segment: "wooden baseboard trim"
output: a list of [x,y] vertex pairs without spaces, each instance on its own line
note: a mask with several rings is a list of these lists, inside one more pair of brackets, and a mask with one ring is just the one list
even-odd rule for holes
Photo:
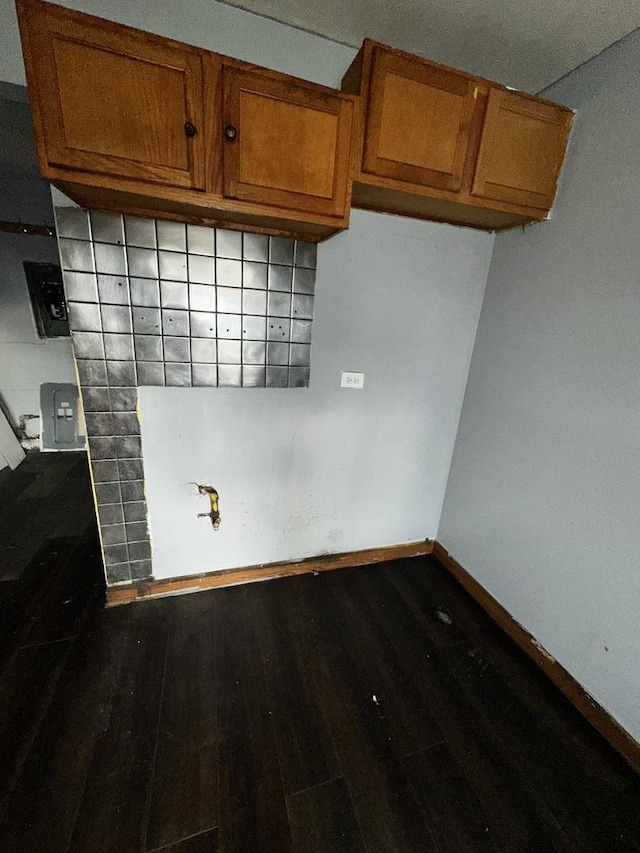
[[307,558],[303,560],[285,563],[275,563],[161,580],[149,579],[132,585],[108,587],[106,592],[107,606],[121,605],[142,599],[195,592],[203,590],[310,573],[315,573],[432,554],[434,545],[433,539],[338,554]]
[[582,715],[611,745],[629,764],[636,772],[640,772],[640,744],[618,723],[609,714],[543,647],[523,626],[519,624],[503,606],[449,554],[440,543],[434,542],[433,555],[457,580],[492,618],[542,670]]

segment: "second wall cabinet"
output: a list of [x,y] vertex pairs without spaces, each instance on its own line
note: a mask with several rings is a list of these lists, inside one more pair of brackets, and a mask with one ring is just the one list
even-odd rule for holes
[[358,161],[353,192],[353,205],[484,228],[500,230],[545,218],[553,201],[572,120],[572,111],[529,95],[516,92],[482,79],[367,40],[343,79],[343,90],[359,94],[356,153]]
[[16,0],[42,175],[81,205],[294,236],[317,242],[348,226],[351,195],[350,155],[355,97],[38,0]]
[[348,201],[351,133],[353,104],[333,93],[311,84],[225,60],[223,64],[224,167],[223,172],[224,195],[228,197],[331,216],[342,216]]

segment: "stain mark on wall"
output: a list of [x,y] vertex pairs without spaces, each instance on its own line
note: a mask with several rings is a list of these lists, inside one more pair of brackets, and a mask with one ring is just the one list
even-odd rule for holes
[[210,517],[214,531],[219,529],[221,522],[221,517],[219,511],[219,495],[216,489],[210,485],[204,484],[194,483],[196,486],[200,495],[206,495],[209,497],[211,509],[209,513],[199,513],[197,518],[206,517]]

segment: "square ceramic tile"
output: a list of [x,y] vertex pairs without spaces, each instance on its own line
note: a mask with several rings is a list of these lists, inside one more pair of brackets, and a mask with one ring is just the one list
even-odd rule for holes
[[145,502],[140,501],[138,502],[131,502],[123,504],[124,521],[128,523],[146,521],[147,515]]
[[291,326],[291,341],[297,343],[311,343],[312,320],[299,320],[293,319]]
[[270,262],[273,264],[293,265],[294,259],[294,240],[289,238],[275,237],[270,237]]
[[130,334],[132,330],[131,313],[128,306],[106,304],[101,306],[102,326],[104,332],[113,333]]
[[126,275],[127,269],[125,258],[125,251],[123,245],[114,245],[110,244],[94,243],[93,245],[95,257],[95,263],[97,272],[111,275],[122,276]]
[[98,301],[97,280],[95,274],[89,273],[65,271],[63,275],[65,295],[68,301],[72,301],[90,303]]
[[100,274],[98,277],[98,290],[100,302],[104,304],[112,304],[125,305],[129,304],[129,291],[127,278],[124,276],[116,276]]
[[270,290],[285,291],[290,292],[292,288],[293,276],[293,271],[291,267],[279,266],[273,264],[269,266],[269,275],[268,286]]
[[165,384],[164,377],[164,367],[163,363],[153,362],[143,362],[137,361],[138,382],[140,386],[162,386]]
[[232,287],[242,287],[242,262],[238,260],[232,260],[218,257],[216,260],[216,283],[221,286]]
[[136,334],[141,334],[158,335],[162,332],[161,323],[161,314],[159,309],[153,308],[132,308],[133,329]]
[[296,245],[295,260],[296,267],[305,267],[315,269],[317,264],[317,244],[297,241]]
[[159,284],[158,280],[133,277],[130,281],[131,304],[135,307],[160,307]]
[[134,335],[134,344],[136,359],[138,362],[143,361],[163,361],[163,356],[162,337],[154,335]]
[[158,220],[156,224],[158,248],[179,252],[186,252],[186,226],[182,223],[177,223],[165,220]]
[[187,255],[183,253],[164,251],[158,251],[160,278],[163,279],[185,281],[187,280]]
[[163,334],[169,336],[189,336],[190,332],[189,327],[189,311],[162,309],[162,326]]
[[201,312],[193,310],[189,312],[190,318],[191,336],[202,338],[216,338],[216,314],[212,312]]
[[306,295],[294,295],[293,298],[292,317],[300,319],[312,319],[313,315],[313,297]]
[[241,364],[241,342],[238,340],[218,340],[218,364]]
[[191,338],[191,357],[193,362],[206,363],[215,363],[217,360],[217,343],[215,339],[207,339]]
[[306,268],[295,268],[293,276],[293,288],[296,293],[309,294],[313,294],[315,287],[315,279],[316,275],[315,270]]
[[288,387],[288,367],[280,367],[268,366],[266,370],[266,387],[277,387],[284,388]]
[[104,359],[105,355],[102,334],[95,332],[83,332],[80,331],[72,333],[73,349],[77,359]]
[[243,365],[242,372],[242,387],[265,387],[266,383],[266,368],[263,366]]
[[78,240],[89,241],[91,238],[89,226],[88,212],[82,208],[74,207],[55,207],[56,230],[59,238],[68,238]]
[[187,249],[190,255],[195,254],[210,256],[215,256],[215,229],[204,226],[192,225],[187,225]]
[[100,332],[102,328],[99,305],[90,303],[79,303],[68,301],[67,305],[69,321],[69,326],[72,331],[79,331]]
[[158,259],[157,252],[153,249],[145,248],[127,247],[128,272],[130,276],[136,277],[156,279],[159,277],[158,268]]
[[133,336],[129,334],[124,334],[104,333],[104,341],[105,355],[107,360],[134,361],[134,355]]
[[225,386],[240,387],[242,380],[242,369],[240,365],[224,365],[220,364],[218,367],[218,386]]
[[268,306],[267,310],[269,315],[289,318],[291,314],[291,295],[288,293],[282,293],[274,291],[270,291],[268,297]]
[[243,236],[243,259],[250,261],[258,261],[267,262],[269,258],[269,238],[265,235],[246,233]]
[[242,320],[242,335],[244,340],[266,341],[266,318],[249,315],[243,315]]
[[118,386],[131,387],[136,385],[136,367],[134,362],[111,360],[107,362],[107,374],[109,386]]
[[101,505],[98,510],[99,519],[101,524],[115,524],[124,522],[123,506],[120,502],[116,504]]
[[289,367],[289,387],[294,388],[305,388],[309,387],[310,371],[308,367]]
[[110,391],[110,396],[112,411],[117,412],[132,412],[136,410],[137,400],[137,388],[117,387],[113,387]]
[[144,500],[144,483],[143,479],[138,481],[125,481],[121,483],[122,500],[123,502],[136,501],[140,501]]
[[78,373],[81,385],[96,385],[103,386],[107,384],[106,364],[104,360],[83,360],[77,362]]
[[114,436],[98,436],[94,437],[89,437],[88,442],[91,459],[112,459],[116,458],[116,445]]
[[266,345],[264,342],[254,341],[244,341],[242,345],[242,360],[243,364],[264,365],[266,357]]
[[116,460],[94,460],[92,463],[92,471],[94,482],[113,482],[118,481],[119,478],[117,462]]
[[267,295],[266,291],[258,290],[251,290],[243,289],[242,294],[242,309],[243,313],[264,316],[266,315]]
[[246,262],[243,263],[243,287],[263,290],[267,288],[269,267],[266,263]]
[[283,318],[271,316],[267,318],[267,340],[272,341],[288,342],[290,334],[290,320]]
[[286,366],[289,362],[289,343],[267,343],[267,363],[270,365],[275,365]]
[[115,455],[118,459],[133,458],[141,458],[142,454],[141,443],[141,439],[139,435],[119,435],[114,437]]
[[166,362],[186,362],[190,361],[190,343],[189,338],[183,337],[165,337],[163,338],[164,352],[164,358]]
[[94,242],[120,244],[124,244],[124,235],[122,214],[98,211],[91,211],[90,215],[92,238]]
[[208,387],[215,387],[218,383],[217,374],[218,368],[216,364],[201,364],[193,363],[192,368],[192,382],[193,386]]
[[188,275],[189,281],[194,282],[208,284],[214,284],[215,280],[215,261],[213,257],[189,254],[188,259]]
[[242,290],[238,288],[230,288],[217,286],[216,291],[217,312],[228,313],[241,313],[242,309]]
[[94,260],[92,244],[88,242],[59,238],[58,245],[62,268],[65,270],[87,272],[95,272]]
[[125,235],[127,245],[137,247],[152,248],[156,248],[156,235],[155,220],[132,216],[125,215],[124,219],[125,225]]
[[115,412],[112,414],[113,424],[113,429],[114,435],[136,435],[140,433],[140,426],[136,412]]
[[191,386],[191,364],[173,363],[165,362],[165,384],[168,386]]
[[290,352],[290,366],[309,367],[310,363],[310,346],[306,344],[293,344],[292,342]]
[[225,314],[217,313],[217,335],[218,339],[241,339],[241,316],[234,314]]
[[111,412],[111,401],[108,387],[97,387],[82,387],[82,401],[84,412]]
[[242,259],[242,232],[220,229],[216,229],[216,253],[219,258],[223,258]]
[[187,310],[189,306],[188,293],[188,288],[186,282],[162,281],[160,282],[161,302],[162,308]]
[[216,310],[216,289],[214,285],[199,284],[189,283],[189,306],[192,311],[200,311],[211,312]]

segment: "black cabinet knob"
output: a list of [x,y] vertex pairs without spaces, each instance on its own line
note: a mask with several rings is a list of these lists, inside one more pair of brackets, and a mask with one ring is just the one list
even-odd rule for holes
[[236,139],[237,135],[237,130],[235,126],[231,125],[227,125],[225,128],[225,135],[227,139],[232,141]]
[[193,123],[188,121],[184,126],[185,135],[189,138],[195,137],[197,130]]

